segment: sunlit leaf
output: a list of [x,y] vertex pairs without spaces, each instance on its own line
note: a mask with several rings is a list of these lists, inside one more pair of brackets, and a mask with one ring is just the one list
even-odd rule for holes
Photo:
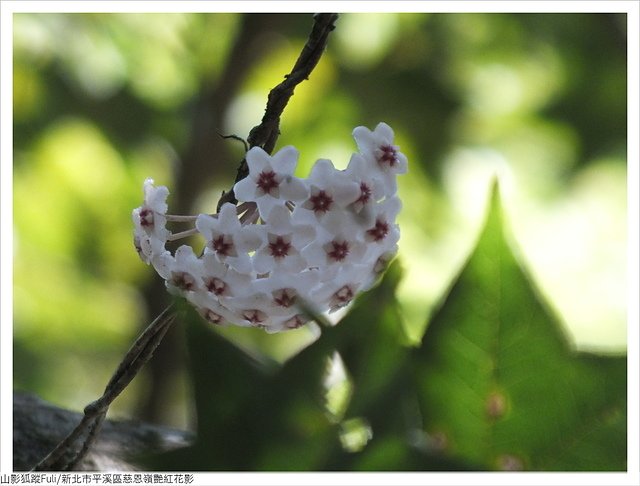
[[626,360],[621,357],[600,357],[575,352],[569,344],[559,324],[543,303],[525,272],[518,263],[505,239],[497,189],[493,193],[491,207],[485,228],[474,252],[429,326],[416,355],[415,377],[417,381],[427,437],[437,438],[446,455],[464,458],[496,469],[559,470],[621,470],[626,468]]
[[341,356],[353,386],[351,400],[345,413],[346,423],[361,421],[370,428],[370,438],[362,448],[355,453],[342,450],[336,452],[327,469],[370,471],[471,470],[483,469],[479,465],[466,462],[466,458],[461,459],[444,457],[437,450],[430,446],[418,432],[421,427],[421,416],[416,391],[411,379],[410,349],[395,294],[401,275],[399,264],[395,261],[377,287],[360,298],[351,310],[333,331],[341,336],[335,345]]

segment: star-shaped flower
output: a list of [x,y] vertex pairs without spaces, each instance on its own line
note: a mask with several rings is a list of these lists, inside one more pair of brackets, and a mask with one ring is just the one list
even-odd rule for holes
[[276,269],[266,278],[259,279],[255,281],[255,290],[270,297],[274,306],[284,309],[299,310],[299,306],[301,302],[310,300],[315,290],[320,282],[321,275],[317,269],[310,270],[306,270],[297,274],[295,279],[291,278],[291,273],[282,269]]
[[216,300],[223,302],[225,298],[241,296],[249,292],[253,281],[250,275],[245,273],[241,273],[223,263],[212,253],[206,253],[201,257],[203,272],[202,281],[204,289]]
[[309,193],[309,197],[302,205],[302,207],[313,212],[317,218],[321,218],[330,212],[341,211],[349,204],[357,200],[360,194],[360,189],[357,183],[345,177],[344,172],[336,170],[331,161],[326,159],[318,159],[314,165],[308,179]]
[[203,214],[199,215],[196,221],[196,228],[207,240],[205,253],[213,253],[221,261],[227,263],[238,271],[246,273],[251,271],[251,259],[248,253],[258,248],[263,238],[264,227],[260,225],[250,225],[242,226],[237,216],[236,207],[230,203],[225,203],[216,217]]
[[377,171],[372,170],[363,155],[359,154],[353,154],[345,171],[344,172],[347,178],[358,185],[359,193],[356,199],[352,202],[350,206],[356,213],[360,213],[363,209],[372,207],[370,206],[384,197],[384,192],[382,178]]
[[262,244],[257,250],[253,258],[254,269],[259,274],[265,274],[276,268],[281,268],[294,273],[299,272],[306,268],[307,262],[300,254],[300,250],[310,242],[317,235],[313,226],[304,223],[296,224],[289,210],[284,206],[275,206],[270,212],[265,225],[267,229]]
[[242,201],[248,202],[252,201],[257,203],[260,214],[264,217],[270,213],[274,206],[283,204],[287,201],[297,202],[307,198],[308,190],[304,182],[293,175],[299,156],[298,150],[291,146],[286,146],[272,156],[259,147],[254,147],[246,153],[246,159],[249,169],[249,175],[234,186],[234,191],[237,198]]
[[339,268],[337,272],[331,272],[331,278],[326,280],[325,284],[316,292],[314,297],[316,302],[329,308],[329,312],[333,312],[349,304],[355,298],[367,276],[371,273],[371,269],[369,265],[359,264],[351,264]]
[[142,231],[135,231],[133,242],[137,252],[142,261],[147,264],[150,264],[154,258],[168,252],[165,248],[166,241],[166,237],[160,238]]
[[386,199],[382,202],[375,205],[372,209],[372,224],[365,230],[364,237],[366,241],[380,244],[384,242],[389,246],[394,245],[399,239],[400,235],[398,226],[395,222],[397,216],[402,206],[399,198],[395,197],[391,197]]
[[199,293],[187,294],[187,298],[207,321],[213,324],[223,326],[230,324],[243,325],[248,325],[231,310],[223,305],[214,298],[211,298],[211,295],[203,292],[197,292]]
[[302,254],[310,265],[321,267],[335,265],[344,265],[358,261],[365,255],[367,248],[358,231],[359,225],[351,212],[337,212],[324,220],[315,240],[302,250]]
[[144,181],[143,188],[145,196],[143,205],[137,208],[132,211],[132,217],[134,224],[134,245],[141,258],[148,265],[153,257],[164,252],[164,246],[170,233],[166,228],[166,214],[168,207],[166,201],[169,194],[167,187],[163,186],[155,187],[153,179],[148,178]]
[[169,194],[167,187],[163,186],[155,187],[153,179],[147,178],[144,182],[143,186],[144,194],[144,204],[140,207],[133,210],[134,224],[141,227],[146,231],[151,232],[158,227],[164,227],[166,220],[165,215],[167,211],[168,207],[166,200]]
[[182,245],[175,251],[175,256],[171,256],[169,252],[162,255],[153,261],[156,271],[166,280],[166,284],[169,291],[174,294],[181,295],[191,292],[197,292],[202,289],[202,269],[201,262],[195,255],[192,248],[186,245]]
[[365,127],[356,127],[353,132],[353,136],[361,153],[369,163],[371,168],[378,171],[383,177],[382,178],[386,194],[391,195],[397,193],[397,185],[395,175],[407,173],[407,158],[399,149],[399,147],[393,144],[394,134],[393,130],[385,123],[379,123],[376,127],[373,132]]

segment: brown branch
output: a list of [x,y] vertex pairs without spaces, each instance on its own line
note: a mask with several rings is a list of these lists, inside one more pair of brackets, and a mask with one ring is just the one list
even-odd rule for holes
[[[70,470],[83,459],[96,438],[110,405],[138,373],[142,366],[151,359],[153,352],[157,347],[175,319],[171,304],[154,320],[133,344],[109,382],[100,398],[85,407],[83,419],[51,452],[34,467],[34,471],[45,471]],[[86,436],[79,450],[75,450],[74,446],[83,436]]]
[[[339,15],[335,13],[314,14],[314,25],[306,43],[301,52],[291,72],[285,76],[284,80],[270,91],[264,115],[260,124],[256,126],[251,130],[247,141],[250,147],[261,146],[266,152],[271,153],[279,136],[280,118],[294,92],[296,86],[307,79],[317,64],[326,47],[329,35],[335,27],[335,22]],[[234,184],[246,177],[249,173],[246,159],[242,159],[238,169]],[[219,200],[217,210],[226,202],[237,203],[233,187],[229,192],[225,192]]]
[[[122,421],[105,419],[97,439],[84,459],[73,466],[73,471],[138,471],[144,468],[144,463],[139,458],[172,450],[193,444],[195,437],[191,432],[133,420]],[[82,414],[57,407],[40,399],[34,395],[15,390],[13,394],[13,471],[28,472],[37,462],[48,454],[83,418]]]

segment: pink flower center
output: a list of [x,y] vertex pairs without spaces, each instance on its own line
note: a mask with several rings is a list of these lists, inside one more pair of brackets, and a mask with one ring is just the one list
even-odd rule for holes
[[377,154],[377,158],[379,163],[383,165],[387,165],[392,168],[398,161],[398,155],[396,147],[391,145],[383,145],[378,148]]
[[269,244],[269,249],[270,253],[275,259],[279,259],[283,258],[288,255],[292,245],[281,236],[276,236]]
[[357,200],[356,202],[361,204],[362,205],[366,205],[369,201],[371,197],[372,191],[370,187],[364,182],[360,182],[360,192],[361,190],[360,196]]
[[235,252],[232,238],[223,234],[212,240],[210,245],[213,250],[220,256],[234,256]]
[[227,286],[225,282],[214,277],[204,279],[205,285],[208,291],[216,295],[221,295],[225,294],[227,290]]
[[346,241],[340,241],[334,240],[329,243],[325,249],[329,258],[335,261],[342,261],[346,258],[349,253],[349,243]]
[[388,223],[380,219],[377,219],[375,226],[367,231],[368,238],[376,242],[380,241],[386,237],[389,231],[389,227]]
[[309,208],[313,210],[316,213],[325,213],[330,210],[333,203],[333,200],[331,196],[327,194],[324,190],[320,190],[317,194],[313,195],[309,198]]
[[242,313],[243,318],[250,322],[250,323],[254,325],[258,325],[266,320],[267,316],[264,312],[256,309],[251,310],[247,310]]
[[214,324],[221,324],[224,322],[224,318],[220,315],[209,309],[206,309],[203,314],[206,320]]
[[345,285],[336,292],[332,296],[330,304],[333,309],[335,309],[346,306],[348,304],[352,301],[354,297],[354,293],[352,289],[349,285]]
[[196,287],[196,282],[193,276],[186,272],[172,272],[171,277],[170,283],[179,288],[186,291],[194,290]]
[[285,288],[273,292],[274,303],[279,306],[287,308],[291,307],[295,303],[297,295],[294,289],[289,288]]
[[146,207],[142,208],[139,214],[140,220],[140,226],[147,228],[152,228],[154,224],[154,214],[152,210]]
[[296,329],[300,327],[305,324],[307,320],[304,315],[298,314],[293,317],[285,322],[284,325],[289,329]]
[[273,171],[264,171],[259,174],[257,183],[256,184],[259,189],[265,194],[269,194],[275,197],[277,197],[276,189],[280,186],[276,178],[276,173]]

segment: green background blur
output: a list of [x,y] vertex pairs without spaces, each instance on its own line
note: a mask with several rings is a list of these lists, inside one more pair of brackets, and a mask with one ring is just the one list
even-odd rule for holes
[[[415,342],[422,336],[426,323],[474,245],[485,213],[491,179],[497,175],[510,228],[529,271],[579,350],[624,352],[626,345],[626,15],[599,14],[345,14],[340,17],[326,52],[308,81],[298,87],[283,116],[278,147],[293,143],[301,152],[299,175],[305,175],[317,157],[330,158],[343,169],[355,147],[350,131],[359,124],[372,128],[381,120],[391,125],[410,164],[409,174],[401,178],[400,261],[405,273],[398,292],[408,333]],[[131,209],[141,204],[144,177],[170,187],[169,209],[175,213],[212,212],[222,191],[230,189],[243,146],[217,134],[246,135],[262,116],[268,92],[291,70],[312,25],[310,14],[14,14],[14,387],[35,392],[58,405],[78,410],[98,396],[132,340],[169,299],[158,276],[139,260],[132,244]],[[183,329],[175,326],[151,364],[113,406],[114,414],[188,427],[192,406],[186,377]],[[311,329],[305,328],[274,336],[248,329],[225,329],[223,333],[250,350],[283,361],[316,337]]]

